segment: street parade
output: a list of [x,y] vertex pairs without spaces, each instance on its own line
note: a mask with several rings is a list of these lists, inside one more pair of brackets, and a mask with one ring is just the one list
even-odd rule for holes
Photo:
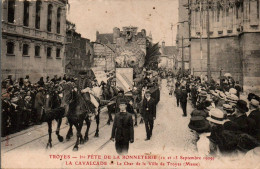
[[[146,140],[152,138],[153,122],[156,118],[156,105],[160,100],[160,89],[161,79],[168,81],[166,86],[170,96],[176,98],[176,105],[181,107],[183,112],[182,116],[185,117],[190,113],[190,120],[188,127],[192,130],[196,131],[198,140],[197,145],[199,150],[200,139],[208,139],[210,147],[209,152],[203,152],[213,154],[231,152],[237,150],[246,152],[259,146],[260,137],[259,118],[259,105],[260,97],[251,92],[246,97],[242,95],[242,88],[239,84],[235,82],[228,72],[222,79],[221,84],[212,80],[208,84],[208,81],[204,81],[199,77],[195,77],[191,75],[185,75],[183,78],[180,74],[174,75],[170,72],[166,72],[160,69],[156,71],[152,70],[143,71],[144,75],[143,81],[134,86],[132,90],[125,93],[122,88],[114,86],[111,81],[115,75],[113,72],[107,73],[108,80],[106,84],[103,80],[100,85],[95,77],[87,77],[87,72],[80,72],[78,77],[59,77],[55,76],[51,79],[47,78],[45,82],[41,77],[37,83],[32,84],[28,74],[25,78],[14,82],[10,76],[2,82],[2,137],[24,130],[33,125],[40,125],[44,122],[51,123],[53,119],[57,121],[57,127],[56,134],[61,143],[64,138],[58,134],[62,119],[66,121],[70,128],[66,136],[66,140],[70,138],[72,134],[72,126],[75,120],[71,111],[79,106],[78,110],[82,109],[88,112],[82,116],[81,126],[75,125],[76,129],[81,128],[84,120],[89,127],[91,116],[95,116],[97,127],[95,136],[98,136],[98,132],[99,114],[107,111],[107,125],[114,121],[113,128],[119,117],[111,117],[124,110],[134,117],[131,121],[131,126],[139,126],[140,123],[145,123],[145,128],[147,135]],[[80,134],[79,142],[88,140],[88,131],[83,139]],[[187,102],[192,105],[193,111],[187,112]],[[132,136],[126,142],[134,142],[134,137],[132,132]],[[51,135],[47,146],[52,147]],[[74,99],[69,97],[81,98],[85,100],[73,100]],[[149,107],[147,102],[151,98],[152,102]],[[147,114],[149,109],[152,109],[151,115]],[[141,120],[137,122],[137,116],[140,116]],[[162,76],[166,73],[165,79]],[[113,139],[116,135],[112,134]],[[51,124],[49,131],[51,133]],[[124,136],[125,139],[130,136]],[[80,113],[77,118],[81,117]],[[73,148],[77,149],[77,145]]]
[[127,1],[105,0],[96,1],[86,0],[37,0],[33,1],[23,0],[3,0],[2,5],[1,76],[1,168],[220,168],[235,169],[260,168],[260,66],[260,37],[259,0],[134,0]]

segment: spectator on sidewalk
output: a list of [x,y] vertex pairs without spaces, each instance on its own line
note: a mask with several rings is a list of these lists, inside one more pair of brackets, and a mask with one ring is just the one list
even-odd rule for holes
[[252,99],[249,104],[249,108],[250,110],[247,114],[248,118],[252,119],[255,122],[253,128],[252,126],[253,130],[249,133],[253,136],[260,142],[260,116],[259,101],[258,101],[254,99]]

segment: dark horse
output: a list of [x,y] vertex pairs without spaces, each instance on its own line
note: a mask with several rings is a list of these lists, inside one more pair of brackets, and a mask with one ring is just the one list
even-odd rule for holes
[[101,89],[102,89],[102,96],[105,101],[109,103],[107,104],[108,112],[108,117],[109,115],[108,119],[107,124],[110,125],[110,122],[113,121],[112,114],[112,112],[115,112],[115,104],[113,104],[116,98],[117,97],[114,97],[118,95],[118,91],[115,86],[114,86],[109,83],[104,85],[103,85]]
[[[68,119],[69,125],[70,123],[70,128],[67,134],[66,138],[68,141],[73,134],[72,129],[73,124],[76,128],[77,132],[77,140],[73,149],[74,150],[78,150],[78,145],[84,143],[89,140],[88,136],[89,130],[91,123],[91,116],[95,114],[96,124],[97,122],[97,127],[95,135],[97,138],[99,135],[99,116],[100,112],[99,110],[99,106],[95,107],[90,100],[94,97],[91,97],[89,92],[83,93],[74,89],[73,88],[71,84],[66,84],[63,90],[63,94],[62,105],[65,105],[66,115]],[[84,120],[86,122],[87,126],[87,128],[85,133],[84,140],[81,132]]]
[[50,147],[51,149],[52,147],[52,140],[51,136],[52,132],[52,121],[55,120],[57,121],[57,125],[56,134],[58,138],[59,142],[63,142],[63,137],[59,134],[60,128],[62,121],[63,116],[64,118],[65,109],[61,107],[60,108],[61,102],[61,100],[57,91],[51,90],[45,94],[45,104],[43,108],[42,121],[48,123],[48,127],[49,139],[46,148]]

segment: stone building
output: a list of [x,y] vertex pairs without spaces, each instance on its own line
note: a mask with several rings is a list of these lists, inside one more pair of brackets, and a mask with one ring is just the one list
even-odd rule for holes
[[[187,5],[189,1],[190,0],[179,0],[178,13],[177,36],[176,34],[176,45],[178,53],[177,55],[176,62],[176,69],[179,70],[182,68],[182,55],[183,57],[184,65],[183,65],[185,70],[191,69],[190,68],[190,55],[191,57],[190,50],[190,25],[189,18],[190,20],[189,14],[189,10]],[[183,52],[183,56],[182,54]]]
[[62,76],[64,73],[64,60],[66,28],[66,8],[67,0],[57,0],[53,1],[49,0],[37,0],[33,1],[23,0],[4,0],[2,3],[2,30],[1,63],[2,79],[11,74],[13,79],[17,79],[29,75],[32,82],[38,81],[40,77],[44,77],[48,76],[51,78],[55,75]]
[[[260,21],[259,17],[260,13],[260,8],[259,6],[260,0],[209,0],[209,4],[207,4],[207,0],[191,0],[189,5],[191,12],[190,11],[191,26],[191,69],[195,75],[206,75],[207,71],[207,11],[209,8],[209,19],[210,51],[210,63],[211,75],[216,81],[220,75],[228,72],[231,73],[235,80],[240,82],[243,86],[245,90],[254,90],[259,92],[260,82]],[[200,43],[202,44],[202,59],[200,52]],[[200,35],[202,36],[202,41],[200,42]]]
[[118,28],[113,28],[113,33],[109,33],[101,34],[97,31],[96,36],[96,41],[93,46],[94,48],[94,60],[93,67],[98,67],[103,70],[107,70],[109,71],[114,69],[118,65],[127,64],[123,66],[137,66],[140,62],[140,64],[144,64],[142,59],[144,59],[146,52],[147,43],[151,43],[152,39],[152,35],[146,36],[146,30],[142,29],[141,32],[137,32],[137,27],[128,26],[130,27],[123,27],[122,31]]
[[80,36],[82,35],[78,33],[73,30],[68,30],[66,34],[67,34],[67,38],[66,36],[67,41],[65,49],[66,58],[65,59],[65,72],[68,76],[72,76],[76,75],[81,71],[85,71],[89,69],[93,61],[93,54],[94,56],[93,46],[89,39],[87,39]]

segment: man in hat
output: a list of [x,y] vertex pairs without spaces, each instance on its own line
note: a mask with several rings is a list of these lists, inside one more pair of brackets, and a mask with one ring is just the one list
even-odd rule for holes
[[177,86],[174,93],[175,93],[177,103],[177,107],[179,107],[181,95],[181,88],[178,84]]
[[257,99],[252,99],[249,104],[249,108],[250,110],[248,114],[247,113],[248,118],[249,118],[255,122],[256,123],[251,123],[254,125],[250,128],[254,129],[249,133],[253,136],[256,137],[259,142],[260,140],[260,114],[259,105],[259,101],[255,100]]
[[183,112],[183,115],[184,117],[187,116],[186,107],[187,109],[187,98],[188,96],[187,91],[185,87],[186,86],[182,86],[181,90],[181,94],[180,101]]
[[221,133],[223,130],[223,125],[227,122],[229,121],[226,117],[225,113],[219,109],[217,108],[213,108],[215,109],[211,109],[209,113],[210,115],[210,116],[206,118],[209,122],[211,130],[210,136],[208,136],[208,137],[210,141],[209,147],[210,151],[210,154],[215,154],[219,153],[219,146],[223,146],[222,142],[221,141]]
[[43,107],[45,102],[44,89],[45,88],[41,87],[38,90],[38,92],[35,97],[34,107],[36,110],[36,117],[35,121],[37,125],[41,124],[41,120],[40,122],[42,115]]
[[133,124],[132,115],[126,111],[127,104],[126,100],[121,100],[119,107],[120,108],[120,112],[115,115],[112,131],[112,133],[111,140],[114,141],[115,139],[115,147],[118,154],[127,154],[128,152],[129,146],[129,142],[132,143],[134,142],[134,129]]
[[135,99],[131,98],[128,103],[127,106],[126,110],[127,108],[127,112],[128,112],[134,116],[135,117],[135,121],[134,126],[137,126],[137,112],[135,108],[134,107],[134,100]]
[[54,78],[50,80],[55,84],[58,80],[58,79],[57,75],[54,75]]
[[196,105],[198,94],[196,86],[193,84],[192,83],[191,92],[191,97],[193,106],[196,107]]
[[143,112],[143,117],[145,122],[146,134],[147,136],[145,140],[150,140],[150,138],[152,135],[152,133],[154,121],[156,118],[156,107],[155,100],[151,97],[151,93],[148,89],[145,93],[145,96],[143,100],[143,104],[142,108]]
[[[207,97],[207,92],[203,90],[201,90],[199,94],[198,93],[199,99],[197,101],[196,105],[199,106],[203,106],[205,101],[206,101]],[[203,105],[200,105],[201,104]]]
[[225,123],[224,126],[225,129],[235,131],[240,131],[245,133],[249,133],[251,120],[247,118],[246,113],[248,110],[247,103],[243,100],[238,100],[236,104],[236,107],[235,112],[232,117],[228,118],[230,119],[230,121]]
[[121,101],[124,100],[128,101],[128,100],[124,94],[124,91],[121,87],[118,92],[118,94],[116,98],[116,103],[115,107],[116,105],[115,109],[116,107],[115,113],[121,112],[120,111],[120,110],[119,106]]
[[13,85],[14,83],[12,79],[12,75],[8,75],[7,81],[9,82],[9,85]]

